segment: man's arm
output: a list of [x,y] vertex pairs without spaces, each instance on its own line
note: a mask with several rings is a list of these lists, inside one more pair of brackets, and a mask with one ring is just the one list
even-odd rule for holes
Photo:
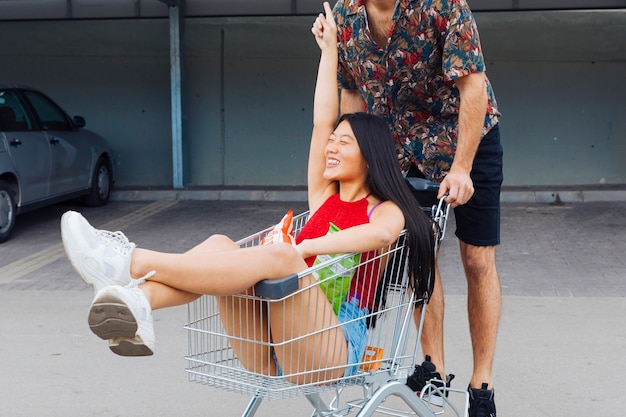
[[446,200],[453,207],[464,204],[472,197],[474,190],[470,175],[475,155],[482,136],[482,131],[486,114],[488,99],[485,81],[484,73],[473,73],[454,80],[460,93],[459,122],[455,156],[449,172],[441,183],[438,199],[448,193]]
[[361,96],[358,90],[353,90],[341,89],[340,92],[340,114],[363,112],[367,111],[367,107],[365,102]]

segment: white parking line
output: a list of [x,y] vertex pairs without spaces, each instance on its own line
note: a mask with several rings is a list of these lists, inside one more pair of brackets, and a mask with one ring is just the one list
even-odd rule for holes
[[[62,243],[58,243],[38,252],[25,257],[0,268],[0,284],[4,284],[12,282],[49,264],[65,256],[64,249]],[[119,230],[146,219],[156,214],[177,204],[179,200],[159,200],[145,206],[129,214],[97,227],[107,230]]]

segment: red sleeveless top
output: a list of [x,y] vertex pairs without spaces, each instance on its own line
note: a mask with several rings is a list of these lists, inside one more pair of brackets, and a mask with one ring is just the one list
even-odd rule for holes
[[[367,197],[353,202],[346,202],[341,200],[338,193],[328,198],[308,220],[296,237],[296,245],[304,240],[320,237],[327,234],[331,222],[342,230],[359,225],[369,223],[369,217],[373,209],[367,212],[368,203]],[[367,262],[375,257],[376,251],[362,253],[360,263],[351,282],[348,298],[358,297],[360,308],[368,307],[372,312],[376,287],[380,278],[380,263],[378,259],[371,262]],[[305,260],[309,266],[313,265],[316,257],[312,256]]]

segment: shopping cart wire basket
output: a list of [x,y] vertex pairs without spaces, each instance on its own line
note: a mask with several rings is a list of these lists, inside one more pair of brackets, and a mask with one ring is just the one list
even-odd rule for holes
[[[428,404],[406,386],[406,379],[415,367],[423,321],[423,313],[416,326],[413,319],[414,306],[419,303],[409,285],[410,279],[407,273],[405,235],[404,230],[393,245],[353,260],[355,254],[340,255],[284,279],[262,281],[246,293],[224,297],[202,296],[188,306],[188,323],[184,326],[188,333],[187,371],[191,381],[252,396],[243,416],[253,416],[262,400],[278,400],[304,395],[314,407],[313,415],[326,416],[346,415],[354,410],[360,416],[371,415],[375,412],[394,415],[430,416],[452,409],[453,414],[460,415],[452,403],[446,408],[437,408]],[[344,276],[352,277],[349,289],[372,301],[367,309],[351,309],[362,313],[355,315],[343,314],[352,307],[364,305],[357,296],[340,307],[339,320],[332,314],[310,309],[299,311],[301,304],[315,305],[320,295],[347,288]],[[428,209],[432,215],[437,245],[444,235],[449,207],[442,201]],[[271,227],[236,242],[242,247],[258,245]],[[360,333],[361,337],[349,343],[349,353],[335,352],[336,346],[345,346],[347,331]],[[402,398],[406,411],[388,408],[382,404],[391,396]],[[293,217],[293,230],[296,235],[309,217],[307,212]],[[277,329],[269,324],[278,321],[289,323],[299,319],[302,330],[295,332],[287,325]],[[320,394],[328,390],[332,399],[327,405]],[[348,361],[338,363],[335,357],[348,357]],[[362,283],[371,281],[377,284],[368,286]],[[430,385],[424,389],[438,389]]]

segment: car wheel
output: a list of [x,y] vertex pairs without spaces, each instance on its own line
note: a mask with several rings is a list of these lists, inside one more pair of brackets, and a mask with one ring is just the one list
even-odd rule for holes
[[101,206],[107,204],[110,196],[112,177],[110,167],[108,161],[102,158],[100,158],[97,163],[94,172],[91,188],[89,194],[84,199],[85,204],[89,206]]
[[14,196],[14,192],[12,187],[4,181],[0,181],[0,243],[4,242],[9,239],[11,233],[16,220],[17,210]]

